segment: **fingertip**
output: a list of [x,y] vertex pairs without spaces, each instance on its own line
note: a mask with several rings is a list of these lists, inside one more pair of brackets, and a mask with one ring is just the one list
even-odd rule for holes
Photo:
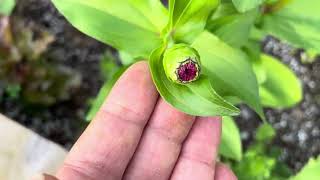
[[202,159],[202,161],[214,161],[216,157],[218,147],[220,143],[221,131],[221,118],[217,117],[197,117],[189,135],[184,145],[187,152],[188,151],[189,151],[188,156],[190,156],[190,152],[197,158]]
[[217,163],[215,169],[215,180],[237,180],[237,178],[233,172],[229,167],[222,163]]
[[[135,112],[135,114],[142,115],[146,114],[148,116],[151,110],[155,105],[158,98],[158,93],[154,84],[152,80],[147,61],[139,61],[130,66],[123,74],[118,80],[110,92],[108,96],[105,100],[99,112],[108,109],[113,111],[111,112],[118,112],[115,105],[120,106],[120,109],[124,109],[121,107],[125,107],[128,110]],[[100,115],[105,113],[97,113],[96,117]],[[94,119],[99,119],[98,117]]]
[[218,150],[218,146],[220,142],[221,126],[221,117],[197,117],[189,134],[183,145],[183,148],[180,154],[180,157],[174,170],[172,179],[176,180],[181,179],[201,179],[205,180],[214,178],[215,164]]
[[59,180],[55,177],[47,174],[38,174],[34,176],[30,179],[33,180]]
[[[130,66],[126,72],[126,73],[130,73],[130,75],[138,75],[146,76],[150,74],[149,70],[149,66],[147,61],[139,61]],[[136,76],[138,77],[140,76]]]
[[139,61],[130,66],[123,74],[116,83],[112,89],[108,97],[112,97],[105,100],[109,100],[111,99],[115,101],[119,101],[119,98],[125,100],[129,98],[130,97],[124,97],[123,99],[123,96],[128,96],[134,93],[131,92],[138,92],[143,96],[137,98],[144,100],[146,100],[151,97],[157,95],[157,91],[152,80],[149,68],[147,61]]
[[216,147],[220,144],[221,132],[222,126],[221,117],[198,117],[194,126],[194,129],[198,129],[198,133],[196,133],[200,136],[201,134],[203,138],[207,141],[212,140],[209,142],[214,143],[214,147]]
[[142,82],[148,84],[148,86],[153,85],[149,69],[149,65],[148,65],[147,61],[140,61],[131,65],[123,74],[119,79],[115,85],[113,89],[120,86],[121,88],[129,86],[130,86],[131,83],[133,86],[138,85]]

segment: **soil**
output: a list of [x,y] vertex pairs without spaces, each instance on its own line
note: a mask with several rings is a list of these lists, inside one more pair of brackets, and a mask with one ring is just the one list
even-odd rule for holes
[[[82,83],[79,91],[73,94],[71,100],[60,102],[48,108],[39,109],[37,113],[31,112],[29,107],[23,104],[17,99],[13,99],[5,96],[0,103],[0,111],[11,118],[40,134],[68,148],[70,148],[87,125],[84,120],[85,114],[88,109],[89,100],[95,97],[99,90],[103,81],[100,72],[99,62],[105,50],[110,48],[95,40],[84,35],[71,26],[56,10],[52,5],[50,0],[18,0],[18,5],[14,11],[13,16],[21,17],[27,22],[31,22],[36,24],[52,33],[55,37],[55,41],[51,44],[45,56],[52,62],[65,65],[74,69],[82,75]],[[301,63],[299,56],[300,54],[293,56],[288,55],[288,46],[279,42],[275,39],[269,37],[265,41],[263,45],[265,52],[279,57],[294,70],[301,80],[303,84],[304,94],[304,98],[302,102],[294,108],[281,110],[269,109],[265,109],[266,116],[269,121],[277,131],[277,136],[274,141],[274,145],[280,146],[284,151],[283,155],[280,160],[286,162],[289,166],[295,170],[299,169],[306,163],[309,158],[320,154],[320,59],[317,60],[312,63],[306,64]],[[256,129],[261,122],[255,113],[244,105],[241,105],[241,115],[237,118],[237,122],[241,130],[241,137],[246,148],[252,141]]]
[[89,105],[87,102],[97,94],[103,82],[100,72],[99,62],[103,54],[108,47],[97,41],[84,35],[71,26],[55,9],[49,0],[18,0],[17,5],[12,16],[22,18],[27,23],[33,23],[46,30],[47,30],[55,36],[55,40],[50,46],[45,55],[51,63],[61,64],[72,68],[81,74],[82,78],[82,82],[80,87],[77,92],[73,94],[71,99],[54,105],[48,108],[38,109],[36,115],[32,109],[34,108],[21,103],[19,99],[13,99],[5,96],[0,103],[0,108],[1,112],[45,137],[50,139],[68,148],[70,148],[75,141],[86,126],[84,118]]
[[[300,79],[302,83],[304,93],[302,102],[292,108],[286,109],[274,109],[266,108],[264,109],[267,119],[277,131],[277,135],[272,144],[279,146],[283,151],[280,160],[286,162],[293,170],[297,171],[303,167],[310,157],[317,157],[320,153],[320,57],[316,58],[312,63],[302,63],[303,51],[300,50],[292,54],[293,48],[286,44],[272,37],[267,37],[262,44],[263,51],[280,59],[292,69]],[[241,131],[241,137],[246,148],[253,139],[256,129],[261,122],[256,114],[246,106],[242,104],[241,109],[241,115],[236,119]]]

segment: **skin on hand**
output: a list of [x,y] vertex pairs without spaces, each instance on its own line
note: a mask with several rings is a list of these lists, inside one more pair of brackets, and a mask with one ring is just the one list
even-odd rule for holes
[[[129,68],[117,82],[94,119],[87,128],[76,143],[68,155],[63,165],[55,177],[61,180],[137,180],[169,180],[233,180],[237,179],[232,172],[226,166],[216,162],[221,132],[221,118],[217,117],[196,117],[188,115],[177,110],[160,98],[152,81],[147,62],[138,62]],[[44,175],[42,179],[46,179]]]

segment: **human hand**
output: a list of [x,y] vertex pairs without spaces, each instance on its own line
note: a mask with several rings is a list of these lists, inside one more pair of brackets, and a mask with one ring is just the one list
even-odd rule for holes
[[[146,62],[138,62],[128,69],[118,81],[94,119],[76,143],[68,155],[63,165],[55,177],[61,180],[119,180],[121,179],[130,180],[232,180],[237,179],[229,169],[224,165],[217,162],[217,153],[220,140],[221,128],[221,118],[217,117],[196,117],[188,115],[177,110],[160,98],[150,76],[149,69]],[[54,178],[47,176],[47,179]]]

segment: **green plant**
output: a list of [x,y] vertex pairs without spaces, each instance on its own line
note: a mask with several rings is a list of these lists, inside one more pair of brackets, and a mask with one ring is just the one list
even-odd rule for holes
[[235,160],[236,161],[241,161],[243,155],[242,152],[242,147],[240,133],[238,128],[233,118],[232,117],[224,116],[222,122],[222,129],[221,142],[219,148],[219,154],[226,158]]
[[0,15],[7,15],[7,16],[11,14],[12,11],[15,6],[16,3],[15,0],[0,0]]
[[65,66],[51,63],[42,55],[47,49],[49,45],[54,39],[54,37],[44,30],[37,26],[33,25],[27,26],[20,18],[11,18],[8,16],[0,16],[0,81],[5,91],[5,95],[10,98],[15,98],[21,100],[27,104],[32,105],[38,105],[47,106],[52,105],[58,101],[69,100],[71,90],[75,90],[80,86],[81,80],[80,74]]
[[[268,124],[262,124],[257,130],[255,136],[254,142],[248,147],[241,160],[242,161],[235,161],[230,159],[236,159],[234,155],[230,156],[234,150],[228,151],[223,152],[231,152],[223,160],[226,164],[227,162],[236,174],[239,180],[317,180],[320,176],[320,158],[310,159],[308,163],[303,167],[301,171],[294,175],[292,170],[285,164],[279,160],[282,152],[280,148],[274,145],[270,146],[276,134],[275,130]],[[228,120],[230,124],[230,119],[224,119],[223,123]],[[237,145],[232,146],[236,147]]]
[[255,140],[248,148],[244,154],[242,160],[239,162],[231,161],[227,159],[223,160],[231,166],[233,170],[236,174],[239,180],[283,180],[287,179],[292,175],[292,171],[283,163],[278,160],[281,154],[281,150],[275,146],[270,146],[270,144],[275,135],[275,130],[271,126],[267,124],[263,124],[258,128],[256,133]]
[[[125,55],[125,64],[130,64],[140,59],[148,59],[153,78],[159,92],[165,100],[180,110],[193,115],[237,115],[240,111],[232,105],[233,101],[246,103],[251,107],[263,118],[263,114],[260,97],[264,106],[279,107],[289,107],[300,101],[302,94],[299,82],[293,73],[283,65],[272,58],[262,54],[257,45],[267,33],[278,36],[299,47],[310,49],[317,49],[318,43],[315,39],[309,38],[300,32],[296,32],[299,28],[292,28],[288,30],[291,34],[295,34],[294,38],[288,33],[276,34],[282,23],[288,23],[294,27],[303,27],[308,29],[307,33],[312,34],[318,19],[311,13],[317,13],[314,8],[310,8],[310,13],[304,14],[297,9],[302,0],[287,1],[283,0],[275,1],[250,0],[242,1],[235,0],[231,1],[205,0],[190,1],[190,0],[169,1],[169,8],[164,7],[159,0],[144,1],[140,0],[96,0],[92,1],[60,0],[53,0],[53,2],[63,15],[76,27],[83,32],[118,49],[121,55]],[[179,43],[184,43],[187,47],[195,49],[199,55],[202,70],[198,80],[191,83],[177,84],[169,80],[165,68],[171,65],[170,58],[163,63],[163,56],[169,48]],[[292,20],[290,15],[304,19],[309,18],[311,23],[298,23]],[[273,72],[275,66],[277,73],[282,73],[283,78],[280,78]],[[304,4],[305,9],[310,7]],[[78,11],[73,11],[76,6]],[[313,4],[319,4],[315,0]],[[180,57],[181,61],[186,60]]]
[[306,179],[311,180],[315,180],[319,179],[320,175],[320,170],[319,172],[320,166],[320,157],[317,158],[311,159],[309,161],[298,174],[290,178],[290,180],[304,180]]

